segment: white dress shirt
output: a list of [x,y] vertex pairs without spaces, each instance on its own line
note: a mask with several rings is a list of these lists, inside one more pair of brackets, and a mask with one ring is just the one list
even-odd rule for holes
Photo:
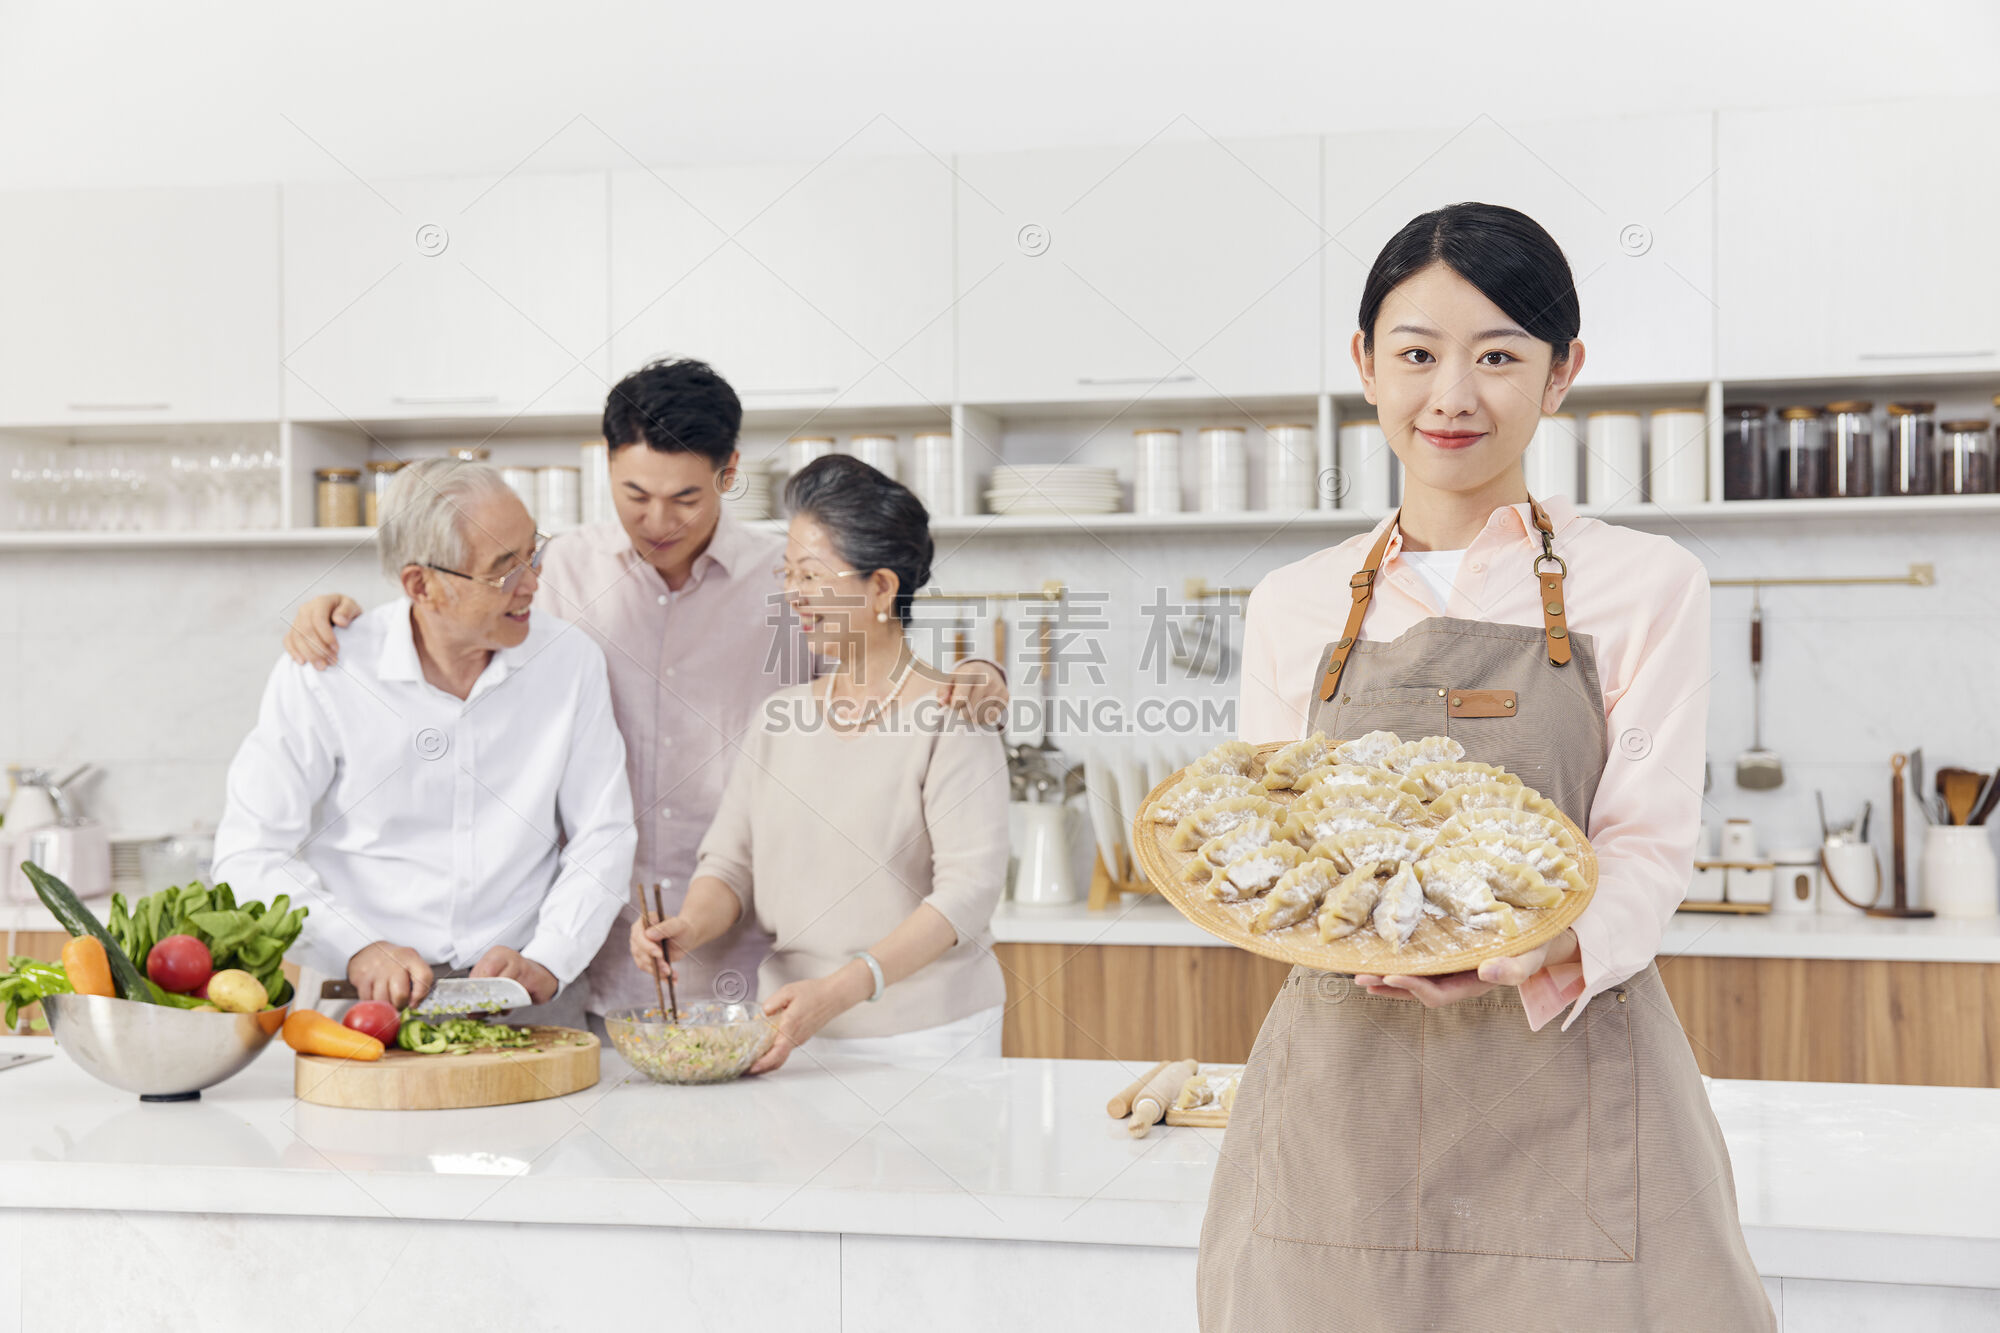
[[590,636],[537,608],[523,644],[496,652],[464,701],[425,681],[412,633],[410,602],[402,599],[365,613],[340,632],[339,664],[323,673],[281,659],[269,679],[256,725],[231,764],[213,872],[243,899],[269,900],[282,892],[311,908],[294,959],[332,977],[344,976],[351,956],[375,939],[411,947],[434,966],[467,968],[494,945],[512,946],[568,984],[589,963],[629,893],[636,837],[622,739],[613,719],[604,656]]

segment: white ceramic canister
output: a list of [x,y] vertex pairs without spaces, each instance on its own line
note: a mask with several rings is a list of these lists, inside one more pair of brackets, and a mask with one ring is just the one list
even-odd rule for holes
[[611,483],[608,470],[609,451],[605,441],[600,440],[583,443],[580,447],[580,517],[583,524],[594,524],[614,518]]
[[1318,469],[1316,428],[1310,424],[1282,423],[1266,427],[1263,481],[1263,509],[1283,513],[1301,512],[1318,507],[1316,481]]
[[1578,422],[1574,414],[1561,413],[1543,417],[1522,459],[1528,492],[1537,499],[1559,494],[1574,499],[1580,488],[1579,474],[1582,446]]
[[1828,840],[1822,848],[1825,889],[1821,901],[1823,912],[1831,914],[1839,914],[1880,901],[1883,876],[1882,864],[1872,843],[1842,840]]
[[1721,838],[1720,855],[1718,859],[1733,863],[1755,862],[1760,860],[1753,825],[1747,818],[1734,818],[1726,821]]
[[955,516],[970,512],[966,505],[966,487],[960,474],[954,438],[949,432],[924,432],[913,436],[910,487],[932,516]]
[[1941,917],[1990,918],[2000,914],[2000,874],[1987,826],[1981,825],[1926,825],[1920,864],[1922,902]]
[[1338,508],[1386,514],[1394,505],[1394,485],[1399,465],[1378,422],[1360,419],[1343,422],[1339,427],[1337,466],[1340,472],[1341,493]]
[[850,438],[846,452],[879,471],[892,480],[898,479],[897,437],[891,434],[877,434],[857,434]]
[[506,467],[499,470],[503,481],[516,495],[528,510],[531,517],[539,524],[538,478],[536,469],[528,467]]
[[580,521],[581,485],[579,468],[574,467],[555,466],[539,468],[536,473],[535,502],[534,508],[537,524],[544,533],[553,534],[577,527]]
[[1815,847],[1784,850],[1775,854],[1776,876],[1771,902],[1773,915],[1811,915],[1820,911],[1821,879],[1819,867],[1819,852]]
[[1182,512],[1182,505],[1179,458],[1181,432],[1173,429],[1144,428],[1134,431],[1134,513],[1157,514]]
[[1707,500],[1707,433],[1705,413],[1692,409],[1666,409],[1653,412],[1648,420],[1650,501],[1662,505],[1692,505]]
[[1196,479],[1197,511],[1207,513],[1240,512],[1248,508],[1248,472],[1244,430],[1239,427],[1204,427],[1197,436]]
[[1644,474],[1642,466],[1641,423],[1639,412],[1624,410],[1601,410],[1588,414],[1586,430],[1586,479],[1584,500],[1594,507],[1634,505],[1642,502]]

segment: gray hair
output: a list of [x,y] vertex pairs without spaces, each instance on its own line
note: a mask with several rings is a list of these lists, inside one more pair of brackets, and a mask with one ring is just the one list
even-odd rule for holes
[[514,496],[497,470],[483,463],[452,458],[432,458],[414,461],[397,471],[383,503],[377,539],[384,571],[394,580],[407,565],[439,566],[463,572],[468,553],[461,521],[464,509],[497,495]]

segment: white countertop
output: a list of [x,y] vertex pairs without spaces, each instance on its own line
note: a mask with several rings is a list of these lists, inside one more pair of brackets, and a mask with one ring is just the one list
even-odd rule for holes
[[[396,1113],[335,1110],[298,1103],[291,1094],[291,1053],[276,1044],[248,1070],[190,1104],[150,1105],[91,1080],[63,1056],[0,1074],[0,1200],[43,1208],[644,1225],[1195,1247],[1221,1131],[1162,1129],[1136,1142],[1102,1112],[1104,1100],[1144,1068],[1100,1061],[966,1060],[932,1073],[837,1057],[793,1064],[778,1075],[701,1089],[648,1085],[607,1050],[599,1086],[563,1099],[473,1111]],[[1715,1081],[1710,1095],[1730,1145],[1745,1231],[1765,1275],[2000,1287],[2000,1090]],[[0,1038],[0,1053],[50,1050],[45,1038]]]
[[[1758,957],[2000,963],[2000,918],[1896,920],[1867,917],[1845,908],[1840,915],[1750,915],[1680,912],[1667,923],[1661,956]],[[1057,906],[1025,906],[1003,902],[991,927],[998,942],[1157,946],[1191,945],[1231,947],[1188,922],[1164,899],[1149,895],[1127,897],[1117,906],[1094,912],[1082,903]]]

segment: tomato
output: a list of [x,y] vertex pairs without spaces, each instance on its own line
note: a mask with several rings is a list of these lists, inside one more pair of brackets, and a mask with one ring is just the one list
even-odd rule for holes
[[389,1048],[395,1045],[400,1029],[400,1013],[394,1006],[383,1002],[365,1001],[354,1004],[347,1012],[342,1021],[345,1027],[373,1037]]
[[161,939],[149,952],[146,963],[148,978],[165,990],[181,994],[190,994],[205,986],[214,971],[212,958],[208,947],[193,935],[178,934]]

